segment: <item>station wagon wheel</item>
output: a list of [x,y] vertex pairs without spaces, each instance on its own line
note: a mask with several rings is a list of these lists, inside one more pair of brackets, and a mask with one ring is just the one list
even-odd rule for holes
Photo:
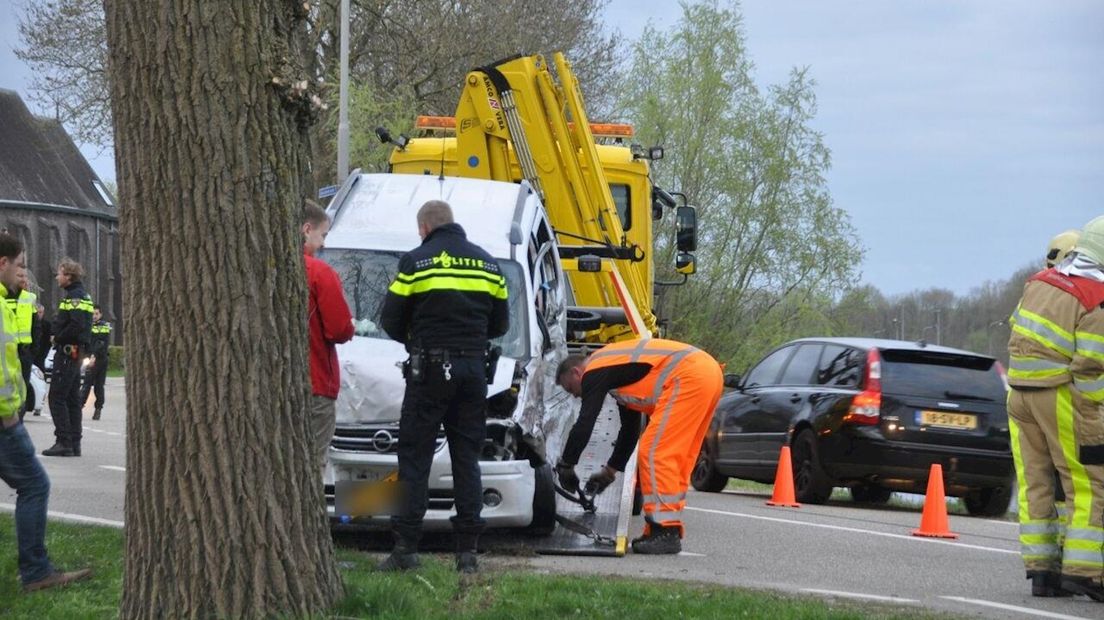
[[728,477],[717,472],[714,460],[708,440],[703,443],[691,476],[691,484],[696,490],[706,492],[720,492],[727,486]]
[[968,514],[972,516],[984,516],[988,517],[1001,516],[1008,512],[1009,505],[1011,498],[1011,489],[999,487],[980,489],[969,493],[963,497]]
[[798,434],[793,441],[791,453],[795,482],[795,493],[797,501],[802,503],[821,504],[825,503],[831,494],[833,486],[830,480],[821,468],[817,453],[816,438],[812,430],[806,429]]

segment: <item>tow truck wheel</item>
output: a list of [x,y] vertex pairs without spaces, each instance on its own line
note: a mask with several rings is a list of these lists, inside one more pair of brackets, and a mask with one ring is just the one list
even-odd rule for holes
[[569,331],[591,331],[599,328],[602,322],[602,318],[598,313],[591,311],[571,308],[567,310],[566,317],[567,327]]
[[545,463],[534,468],[534,477],[535,481],[533,503],[533,519],[526,530],[528,534],[535,536],[546,536],[552,533],[556,525],[555,517],[556,511],[556,495],[553,483],[553,473],[551,465]]

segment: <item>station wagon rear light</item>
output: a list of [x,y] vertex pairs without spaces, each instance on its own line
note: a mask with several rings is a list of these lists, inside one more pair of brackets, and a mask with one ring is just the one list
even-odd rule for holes
[[998,361],[994,362],[995,368],[999,375],[1001,379],[1004,386],[1006,392],[1010,390],[1010,385],[1008,382],[1007,374],[1002,364]]
[[877,349],[869,349],[865,366],[864,389],[853,397],[848,413],[843,418],[844,424],[863,425],[876,425],[880,422],[881,390],[881,359]]

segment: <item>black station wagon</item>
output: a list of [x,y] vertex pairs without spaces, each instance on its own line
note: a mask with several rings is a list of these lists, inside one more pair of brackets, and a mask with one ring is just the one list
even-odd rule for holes
[[798,502],[824,503],[836,486],[847,486],[856,502],[885,503],[893,491],[925,493],[931,464],[942,464],[946,495],[962,497],[970,515],[1004,515],[1009,503],[1014,475],[1006,407],[1006,383],[1001,365],[994,358],[951,348],[904,341],[852,338],[815,338],[792,341],[771,352],[743,377],[726,376],[726,386],[736,388],[726,393],[718,404],[692,476],[692,484],[699,491],[722,491],[729,477],[772,483],[782,445],[790,445]]

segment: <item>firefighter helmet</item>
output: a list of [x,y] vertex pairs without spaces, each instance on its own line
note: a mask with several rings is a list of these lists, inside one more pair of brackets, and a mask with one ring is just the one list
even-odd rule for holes
[[1056,266],[1077,243],[1080,236],[1080,231],[1076,230],[1067,230],[1055,236],[1049,243],[1046,258],[1046,267],[1049,268]]
[[1079,254],[1088,258],[1097,264],[1104,265],[1104,216],[1100,216],[1095,218],[1085,225],[1076,244],[1072,250]]

